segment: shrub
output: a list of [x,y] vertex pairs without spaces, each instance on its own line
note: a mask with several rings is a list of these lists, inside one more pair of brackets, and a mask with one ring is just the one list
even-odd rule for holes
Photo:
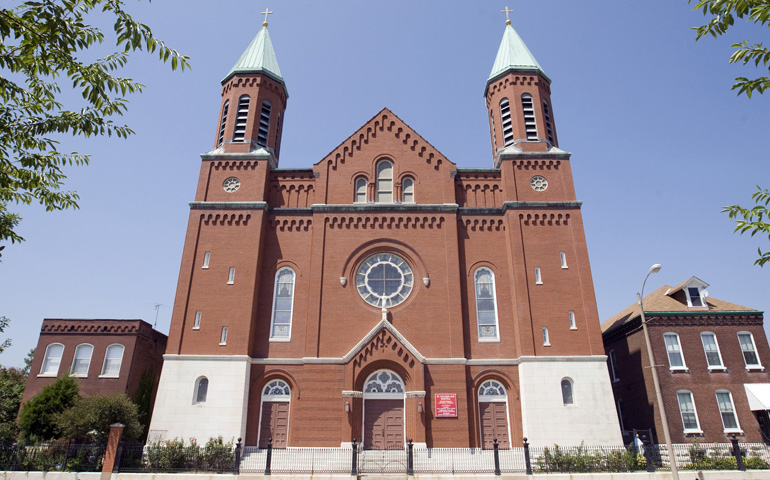
[[46,386],[43,390],[24,405],[19,420],[20,437],[25,440],[43,441],[55,438],[59,433],[54,420],[55,416],[72,406],[78,397],[78,385],[73,377],[66,375],[57,379],[53,384]]
[[146,461],[145,467],[147,471],[156,472],[179,472],[183,471],[218,472],[228,472],[233,469],[235,457],[232,442],[224,443],[222,436],[208,440],[204,447],[199,446],[196,439],[190,439],[189,445],[185,445],[184,441],[177,438],[173,440],[160,441],[147,445],[145,449]]
[[121,423],[125,425],[123,433],[123,440],[127,442],[134,442],[141,438],[144,428],[139,421],[138,407],[123,393],[107,395],[95,395],[84,398],[78,398],[70,408],[54,416],[54,421],[58,430],[64,437],[84,441],[106,442],[109,436],[110,426],[115,423]]

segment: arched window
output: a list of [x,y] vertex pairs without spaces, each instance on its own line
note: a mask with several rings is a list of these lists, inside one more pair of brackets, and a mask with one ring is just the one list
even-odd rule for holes
[[701,433],[701,431],[693,398],[692,392],[685,390],[681,390],[677,392],[677,398],[684,431],[685,434],[690,433]]
[[288,443],[288,428],[291,394],[291,390],[287,382],[279,379],[269,381],[262,390],[259,435],[258,444],[260,448],[266,448],[269,439],[272,438],[273,444],[273,448],[286,448]]
[[209,382],[209,380],[204,376],[197,379],[195,386],[194,399],[193,403],[198,404],[205,403],[207,399],[207,393]]
[[410,177],[405,177],[402,181],[402,203],[415,203],[414,184],[414,179]]
[[377,203],[393,203],[393,164],[389,161],[385,160],[377,163]]
[[481,436],[484,449],[492,449],[494,444],[494,439],[497,439],[499,447],[504,449],[509,448],[509,435],[507,393],[505,387],[499,382],[495,380],[486,380],[480,386],[478,390],[478,396]]
[[527,140],[537,140],[538,137],[536,121],[532,96],[527,93],[521,95],[523,117]]
[[548,103],[545,101],[543,101],[543,111],[545,122],[547,136],[547,140],[549,141],[551,145],[554,145],[553,127]]
[[276,273],[272,314],[272,318],[270,339],[275,340],[279,339],[288,340],[291,334],[291,328],[293,305],[293,296],[295,281],[295,272],[290,268],[282,268]]
[[43,363],[40,374],[46,376],[55,376],[57,375],[64,349],[62,344],[55,343],[47,346]]
[[484,341],[495,340],[499,339],[498,332],[498,322],[496,308],[496,299],[494,273],[488,268],[483,267],[476,270],[474,278],[478,331],[479,340]]
[[112,377],[118,377],[120,372],[124,350],[124,346],[119,344],[114,344],[107,347],[101,376]]
[[236,116],[236,119],[233,136],[233,141],[244,141],[249,110],[250,100],[249,95],[244,95],[239,98],[238,108]]
[[503,98],[500,102],[500,108],[501,120],[503,135],[503,143],[505,146],[513,144],[514,140],[511,117],[510,106],[508,98]]
[[389,370],[378,370],[369,376],[365,384],[363,391],[364,396],[369,398],[374,397],[393,396],[387,394],[395,394],[396,397],[403,398],[405,391],[405,386],[402,379],[396,373]]
[[87,377],[93,350],[93,346],[89,344],[79,344],[76,348],[71,371],[71,376]]
[[354,203],[366,203],[366,199],[367,181],[365,177],[357,177],[355,181],[355,186]]
[[271,103],[265,99],[262,104],[257,139],[257,143],[263,146],[267,146],[271,113]]
[[567,378],[561,379],[561,387],[563,402],[564,406],[572,405],[574,404],[573,391],[573,384],[571,380]]
[[669,362],[671,370],[686,370],[686,366],[684,360],[679,337],[677,333],[670,332],[664,334],[664,340],[666,347]]
[[227,117],[229,106],[229,100],[226,100],[223,106],[222,115],[220,125],[219,133],[218,137],[217,146],[221,146],[224,141],[224,138],[226,125]]

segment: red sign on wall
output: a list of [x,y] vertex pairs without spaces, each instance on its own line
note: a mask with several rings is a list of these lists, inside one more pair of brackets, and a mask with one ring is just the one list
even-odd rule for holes
[[456,394],[435,394],[435,416],[438,418],[456,418],[458,415]]

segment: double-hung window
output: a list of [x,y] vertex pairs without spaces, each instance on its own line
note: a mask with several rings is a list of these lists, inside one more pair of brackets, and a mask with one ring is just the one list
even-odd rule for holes
[[685,434],[690,433],[701,433],[698,419],[692,394],[690,391],[679,391],[677,394],[678,404]]
[[669,364],[671,370],[687,370],[685,363],[678,334],[674,333],[665,333],[664,337]]
[[119,344],[114,344],[107,347],[101,376],[106,377],[119,377],[124,351],[124,346]]
[[716,369],[724,369],[723,363],[715,334],[711,332],[701,332],[701,338],[707,361],[708,368],[711,370]]
[[617,373],[617,366],[616,355],[614,350],[610,350],[608,357],[609,357],[610,369],[613,382],[617,382],[620,380]]
[[727,390],[716,390],[716,396],[721,417],[725,433],[737,433],[741,431],[740,428],[735,410],[731,392]]
[[738,332],[738,337],[746,368],[747,369],[761,369],[762,367],[757,353],[755,344],[752,333],[748,332]]
[[64,345],[56,343],[55,344],[51,344],[47,346],[43,363],[40,373],[41,376],[57,376],[64,349]]
[[71,375],[79,377],[87,377],[93,350],[93,346],[88,344],[81,344],[76,347],[75,353],[71,370]]

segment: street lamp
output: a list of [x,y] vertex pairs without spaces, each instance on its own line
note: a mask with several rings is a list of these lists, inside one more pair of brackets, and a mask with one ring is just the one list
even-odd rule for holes
[[650,268],[642,286],[641,293],[637,293],[637,298],[641,313],[641,321],[647,349],[649,361],[649,366],[651,370],[662,426],[663,433],[669,456],[669,461],[673,480],[679,480],[675,454],[673,450],[671,439],[668,427],[666,412],[662,396],[651,344],[647,326],[643,303],[643,295],[646,282],[649,276],[654,273],[658,273],[661,268],[661,264],[653,264]]

